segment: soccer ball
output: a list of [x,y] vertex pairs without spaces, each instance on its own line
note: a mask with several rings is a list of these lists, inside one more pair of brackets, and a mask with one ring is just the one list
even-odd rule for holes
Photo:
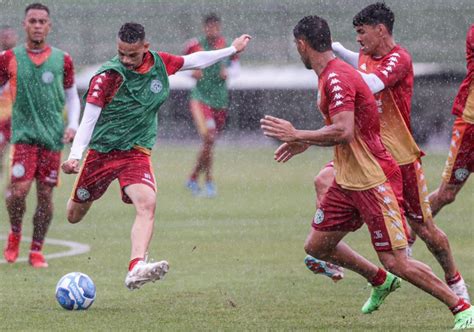
[[96,289],[94,284],[90,277],[83,273],[77,272],[71,272],[62,277],[57,284],[56,289],[56,298],[58,302],[64,309],[71,310],[84,310],[89,308],[95,300],[96,294]]

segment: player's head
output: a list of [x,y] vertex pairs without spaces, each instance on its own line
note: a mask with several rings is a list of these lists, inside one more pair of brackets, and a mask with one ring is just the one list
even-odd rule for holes
[[311,65],[309,56],[311,52],[315,51],[321,53],[331,51],[331,33],[327,21],[320,17],[314,15],[312,16],[307,16],[300,20],[293,30],[296,45],[302,61],[307,69],[311,69]]
[[17,32],[11,27],[7,25],[2,25],[4,26],[0,26],[0,51],[8,50],[16,46],[16,45],[18,38]]
[[149,48],[149,44],[145,38],[145,29],[141,24],[130,22],[122,25],[118,33],[118,38],[117,42],[119,61],[128,69],[134,70],[143,63],[143,59]]
[[394,14],[390,8],[385,3],[377,2],[377,3],[367,6],[356,15],[353,19],[353,24],[357,33],[357,40],[361,45],[361,51],[365,54],[371,55],[374,51],[385,38],[391,38],[394,23],[395,19]]
[[207,38],[210,39],[215,39],[219,37],[221,33],[221,20],[219,16],[217,14],[213,13],[209,13],[203,17],[203,26],[204,32]]
[[51,23],[49,15],[49,8],[41,3],[34,3],[29,5],[25,9],[25,16],[23,21],[23,25],[26,35],[28,41],[34,44],[41,44],[45,42],[47,36],[50,31],[51,27]]

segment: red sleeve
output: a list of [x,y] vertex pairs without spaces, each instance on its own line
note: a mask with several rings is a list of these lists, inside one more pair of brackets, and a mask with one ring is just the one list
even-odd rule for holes
[[194,38],[187,42],[184,49],[183,54],[186,55],[196,52],[201,51],[203,51],[203,49],[200,44],[198,39],[196,38]]
[[327,101],[329,112],[330,117],[331,117],[343,111],[354,111],[355,107],[355,87],[351,80],[343,75],[332,72],[328,76],[325,87],[326,91]]
[[469,49],[474,50],[474,23],[470,28],[467,34],[466,41],[466,47]]
[[67,53],[66,52],[64,59],[64,74],[63,85],[64,89],[68,89],[72,87],[74,84],[74,67],[73,62],[71,56]]
[[97,106],[103,108],[111,101],[120,87],[122,81],[122,77],[118,72],[110,70],[97,75],[92,78],[90,83],[89,88],[86,99],[86,102]]
[[184,58],[181,56],[174,55],[164,52],[158,52],[159,55],[165,64],[166,70],[169,76],[174,74],[181,69],[184,63]]
[[10,77],[10,75],[8,69],[10,61],[14,56],[13,50],[9,50],[7,51],[0,52],[0,86],[1,86],[7,83]]
[[410,55],[406,52],[398,51],[399,52],[394,52],[385,58],[373,73],[380,78],[386,87],[391,87],[395,85],[402,80],[411,72],[412,68],[412,63]]

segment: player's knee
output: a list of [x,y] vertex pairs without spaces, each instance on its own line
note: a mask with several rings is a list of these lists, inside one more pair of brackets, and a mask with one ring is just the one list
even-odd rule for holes
[[137,213],[139,215],[145,217],[149,219],[154,219],[155,210],[156,208],[156,200],[152,198],[147,198],[149,199],[143,199],[138,202],[135,204]]
[[315,258],[323,260],[325,260],[328,258],[329,254],[324,248],[323,246],[319,246],[316,244],[307,241],[304,245],[304,249],[306,253],[306,254],[310,255]]
[[69,222],[69,223],[73,224],[77,223],[81,221],[83,217],[84,216],[80,214],[75,211],[71,210],[68,210],[67,213],[67,219]]

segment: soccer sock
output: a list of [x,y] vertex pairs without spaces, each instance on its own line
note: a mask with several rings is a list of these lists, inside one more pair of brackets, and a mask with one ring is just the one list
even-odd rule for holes
[[189,179],[192,181],[197,181],[198,175],[197,173],[193,173],[193,175],[192,173]]
[[368,280],[368,281],[372,286],[376,287],[382,285],[385,281],[387,276],[387,272],[384,270],[380,268],[379,268],[376,275],[371,279]]
[[30,247],[30,251],[35,252],[40,252],[42,249],[44,241],[33,240]]
[[139,258],[136,258],[132,259],[129,263],[129,270],[130,272],[139,261],[143,261],[143,258],[137,257]]
[[450,285],[452,285],[458,283],[462,278],[462,277],[458,270],[454,276],[450,278],[446,277],[445,279],[447,284]]
[[467,301],[461,298],[460,297],[457,303],[457,304],[452,307],[449,308],[453,315],[455,315],[470,308],[471,306]]
[[16,235],[20,235],[22,231],[22,225],[20,224],[16,225],[11,225],[11,229],[12,233]]

